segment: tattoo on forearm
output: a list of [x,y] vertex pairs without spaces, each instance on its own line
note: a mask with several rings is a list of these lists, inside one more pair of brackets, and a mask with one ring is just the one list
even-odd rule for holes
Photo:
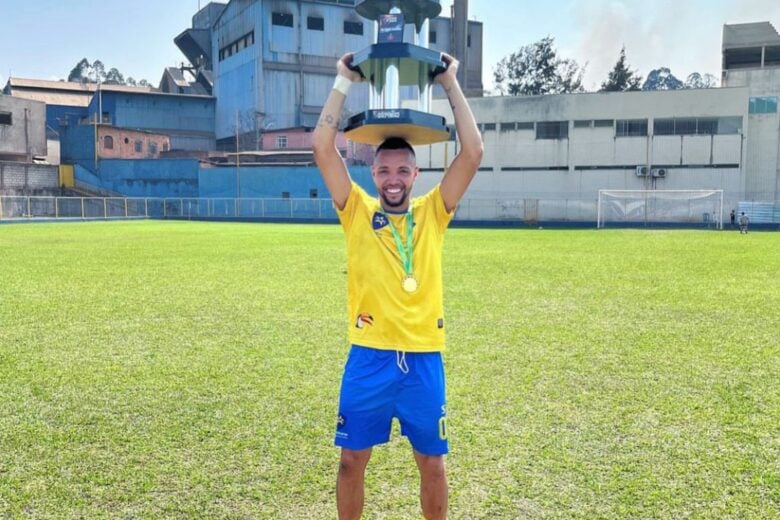
[[318,122],[318,126],[326,126],[334,129],[338,129],[338,120],[331,114],[323,114]]
[[452,93],[453,87],[449,87],[449,88],[444,87],[445,92],[448,98],[449,103],[454,113],[455,109],[455,105],[450,97],[451,93]]

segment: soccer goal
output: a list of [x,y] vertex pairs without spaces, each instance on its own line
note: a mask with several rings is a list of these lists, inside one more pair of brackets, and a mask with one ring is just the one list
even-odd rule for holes
[[682,225],[719,229],[723,228],[723,190],[613,190],[603,189],[598,192],[597,228],[615,226],[646,227]]

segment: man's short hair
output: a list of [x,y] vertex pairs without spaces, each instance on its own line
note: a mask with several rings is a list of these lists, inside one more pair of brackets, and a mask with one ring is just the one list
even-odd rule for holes
[[387,139],[378,146],[375,153],[375,158],[382,150],[399,150],[401,149],[408,150],[416,160],[416,155],[413,148],[405,139],[397,137],[392,137]]

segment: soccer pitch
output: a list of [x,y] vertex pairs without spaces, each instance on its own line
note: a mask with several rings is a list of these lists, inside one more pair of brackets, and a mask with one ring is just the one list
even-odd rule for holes
[[[0,517],[158,518],[162,517],[335,518],[335,477],[338,453],[332,444],[341,371],[347,353],[345,244],[338,226],[138,221],[0,225]],[[450,518],[780,518],[780,233],[695,231],[450,229],[445,240],[444,264],[450,447]],[[368,469],[365,519],[419,519],[417,475],[408,445],[396,428],[390,444],[376,448]]]

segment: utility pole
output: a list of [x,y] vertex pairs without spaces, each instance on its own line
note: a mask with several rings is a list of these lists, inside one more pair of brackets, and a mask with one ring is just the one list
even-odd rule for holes
[[237,108],[236,113],[236,191],[236,217],[240,216],[240,160],[239,137],[240,130],[239,123],[239,112]]

